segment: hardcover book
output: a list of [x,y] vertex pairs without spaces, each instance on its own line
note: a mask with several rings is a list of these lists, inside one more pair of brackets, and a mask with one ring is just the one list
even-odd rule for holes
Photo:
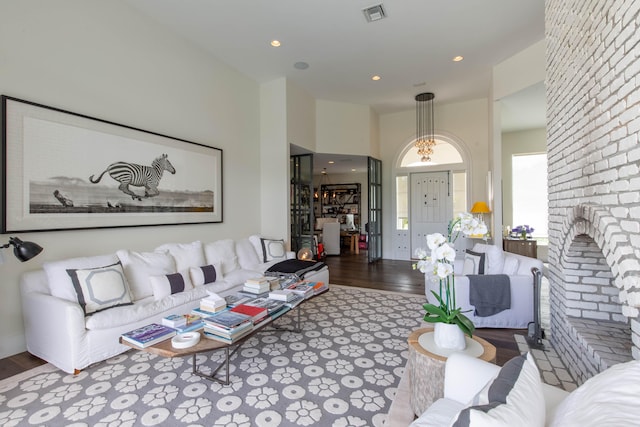
[[122,334],[122,339],[142,348],[147,347],[156,343],[170,338],[176,335],[177,331],[170,327],[160,324],[154,323]]

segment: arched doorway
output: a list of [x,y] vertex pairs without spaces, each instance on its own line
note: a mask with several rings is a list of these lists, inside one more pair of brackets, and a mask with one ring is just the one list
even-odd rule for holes
[[422,162],[414,144],[414,139],[407,141],[397,155],[394,169],[395,189],[393,196],[395,223],[393,237],[394,259],[410,260],[417,247],[425,247],[424,237],[430,232],[446,230],[449,220],[456,214],[467,210],[469,188],[468,177],[470,173],[469,155],[463,143],[453,136],[438,134],[434,135],[436,142],[431,162]]

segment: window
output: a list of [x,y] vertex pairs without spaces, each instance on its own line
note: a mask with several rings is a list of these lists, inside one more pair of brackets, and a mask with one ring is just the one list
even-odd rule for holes
[[452,173],[453,203],[453,213],[454,217],[461,213],[467,212],[467,200],[466,177],[466,171],[455,171]]
[[462,157],[456,148],[448,142],[436,139],[436,146],[433,148],[434,152],[431,156],[432,160],[431,162],[421,162],[420,156],[417,153],[417,148],[414,146],[409,150],[405,154],[401,161],[400,167],[419,167],[435,165],[454,164],[463,162]]
[[534,228],[533,237],[548,237],[548,205],[547,182],[547,155],[543,154],[512,155],[512,170],[513,226],[528,225]]

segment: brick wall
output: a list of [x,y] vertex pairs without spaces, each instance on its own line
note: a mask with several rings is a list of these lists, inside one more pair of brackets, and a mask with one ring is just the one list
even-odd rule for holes
[[[640,82],[640,2],[631,0],[546,0],[547,123],[549,186],[549,266],[552,344],[556,347],[571,340],[570,316],[622,321],[631,327],[632,358],[640,359],[640,222]],[[589,260],[578,264],[576,257],[578,251],[587,251]],[[594,293],[603,286],[606,300]],[[596,269],[588,268],[596,260]]]

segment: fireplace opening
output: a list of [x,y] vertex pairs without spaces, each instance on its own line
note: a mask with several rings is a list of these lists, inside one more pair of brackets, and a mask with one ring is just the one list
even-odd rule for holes
[[576,381],[580,384],[594,375],[615,364],[632,360],[632,343],[630,321],[624,314],[619,298],[620,290],[616,287],[613,274],[602,251],[591,237],[585,234],[579,234],[574,237],[562,256],[561,274],[556,286],[551,289],[550,301],[552,301],[551,338],[553,344]]

